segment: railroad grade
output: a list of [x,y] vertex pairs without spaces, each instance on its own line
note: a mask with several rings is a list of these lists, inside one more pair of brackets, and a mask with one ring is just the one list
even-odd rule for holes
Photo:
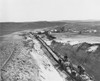
[[[62,58],[54,51],[42,40],[39,36],[35,35],[34,35],[36,39],[41,43],[39,44],[42,44],[44,48],[48,51],[51,57],[56,61],[58,65],[60,65],[59,62],[59,60],[62,60],[63,62],[63,58]],[[74,77],[67,71],[63,68],[64,72],[65,74],[66,72],[66,76],[70,76],[70,77],[73,81],[77,81],[78,80]]]

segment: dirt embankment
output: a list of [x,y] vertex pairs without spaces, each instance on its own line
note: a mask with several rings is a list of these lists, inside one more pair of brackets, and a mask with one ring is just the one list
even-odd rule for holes
[[38,76],[37,78],[38,72],[38,70],[39,68],[34,59],[33,57],[32,59],[32,57],[28,50],[28,47],[25,47],[25,43],[24,45],[23,40],[24,39],[16,38],[16,34],[15,37],[13,36],[6,38],[0,45],[0,61],[1,77],[2,81],[38,81]]
[[1,77],[2,81],[64,81],[64,77],[62,77],[54,67],[51,62],[49,58],[46,56],[46,52],[45,52],[41,49],[41,45],[39,43],[34,37],[29,35],[30,34],[26,34],[25,38],[23,35],[20,35],[20,36],[13,34],[15,35],[9,35],[7,39],[6,37],[5,39],[0,45],[0,61]]

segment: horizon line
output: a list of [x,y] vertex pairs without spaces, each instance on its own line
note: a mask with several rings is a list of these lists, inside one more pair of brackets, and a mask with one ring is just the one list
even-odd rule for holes
[[88,20],[42,20],[30,21],[0,21],[0,23],[22,23],[35,22],[99,22],[100,20],[86,19]]

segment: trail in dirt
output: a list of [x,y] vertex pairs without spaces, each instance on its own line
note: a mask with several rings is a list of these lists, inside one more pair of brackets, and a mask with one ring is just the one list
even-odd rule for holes
[[33,40],[35,44],[34,47],[35,50],[31,50],[33,51],[30,53],[37,62],[37,64],[38,64],[40,68],[39,72],[39,76],[41,79],[41,81],[65,81],[65,78],[62,77],[54,67],[51,63],[49,59],[45,54],[41,48],[41,46],[38,41],[34,39],[35,40]]

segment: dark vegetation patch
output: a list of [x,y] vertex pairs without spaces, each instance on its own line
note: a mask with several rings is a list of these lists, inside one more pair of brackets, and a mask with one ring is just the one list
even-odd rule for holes
[[[64,44],[57,42],[54,43],[52,43],[51,46],[58,54],[62,55],[66,55],[71,59],[72,63],[76,64],[77,65],[83,65],[85,68],[87,73],[90,75],[95,77],[96,81],[99,81],[100,79],[99,75],[100,77],[100,44],[91,44],[87,43],[77,44],[73,46],[69,44],[62,45]],[[86,52],[86,50],[90,47],[94,45],[98,45],[99,46],[97,50],[94,52]]]

